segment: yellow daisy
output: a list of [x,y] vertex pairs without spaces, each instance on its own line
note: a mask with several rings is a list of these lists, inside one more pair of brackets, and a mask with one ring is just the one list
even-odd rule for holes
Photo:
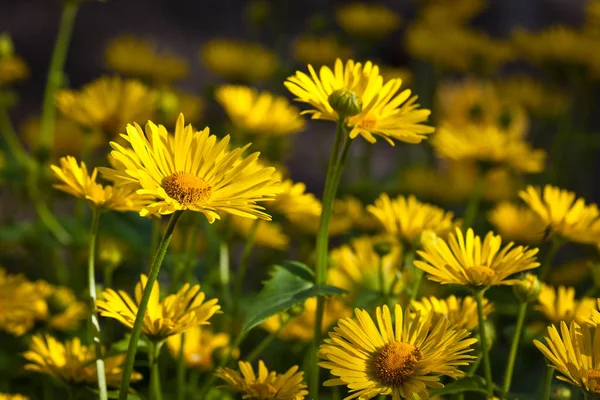
[[334,212],[344,216],[351,220],[353,228],[363,231],[377,231],[380,227],[380,223],[374,215],[367,211],[365,206],[360,199],[350,195],[346,195],[335,200],[334,207]]
[[12,394],[0,393],[0,400],[30,400],[30,398],[26,396],[19,394]]
[[116,169],[104,168],[100,171],[117,185],[131,186],[136,189],[138,194],[150,195],[156,198],[155,202],[146,206],[139,214],[143,216],[153,211],[163,214],[170,214],[177,210],[190,210],[203,213],[211,223],[220,218],[219,212],[225,212],[244,217],[270,220],[271,218],[257,202],[268,201],[282,191],[273,177],[275,168],[258,166],[258,152],[245,157],[241,154],[250,146],[228,150],[230,136],[218,140],[207,128],[198,132],[193,129],[191,125],[185,126],[183,114],[177,120],[174,135],[169,134],[164,126],[148,122],[145,133],[138,124],[127,126],[127,133],[122,137],[132,146],[128,149],[112,141],[113,150],[110,154],[115,161]]
[[48,313],[48,307],[43,294],[38,289],[36,284],[27,280],[24,276],[20,274],[14,275],[8,274],[4,268],[0,267],[0,329],[16,336],[21,336],[33,328],[36,321],[47,319]]
[[541,311],[550,323],[557,324],[562,321],[567,322],[575,321],[579,324],[582,324],[588,320],[596,306],[596,299],[586,297],[576,300],[575,287],[566,287],[561,285],[556,288],[548,285],[543,284],[538,299],[538,304],[533,309]]
[[600,299],[597,299],[597,309],[595,306],[592,310],[589,318],[585,322],[591,325],[591,326],[598,327],[599,324],[600,326]]
[[403,398],[412,399],[416,393],[421,398],[428,398],[428,388],[443,388],[439,378],[444,375],[457,379],[466,374],[457,367],[468,365],[475,357],[467,354],[474,350],[470,347],[478,340],[468,338],[469,332],[465,329],[456,328],[443,317],[432,325],[432,313],[420,314],[411,314],[408,309],[404,313],[400,305],[396,305],[394,311],[394,323],[389,308],[385,305],[376,309],[377,327],[366,310],[355,309],[355,319],[349,318],[341,319],[319,350],[319,357],[324,360],[318,365],[330,370],[336,378],[326,381],[325,386],[347,385],[351,394],[346,400],[357,398],[368,399],[382,395],[391,395],[394,400]]
[[518,194],[541,219],[546,227],[559,236],[567,240],[580,243],[596,243],[600,241],[600,211],[597,205],[593,203],[586,205],[584,198],[577,198],[575,193],[549,185],[544,186],[543,192],[539,187],[529,186]]
[[461,0],[445,1],[430,1],[422,2],[418,12],[418,19],[432,26],[458,26],[466,24],[484,10],[487,6],[486,0]]
[[280,186],[282,191],[269,205],[268,209],[276,213],[281,214],[287,217],[293,214],[312,214],[320,216],[322,208],[321,204],[314,194],[306,192],[306,184],[299,182],[295,182],[290,179],[284,179],[278,172],[281,182]]
[[[209,324],[208,320],[221,309],[216,298],[205,302],[205,293],[200,291],[200,285],[191,286],[188,282],[176,293],[168,296],[161,302],[159,298],[160,294],[159,284],[157,282],[152,289],[147,311],[144,318],[142,332],[153,340],[161,340],[173,335],[177,335],[192,327]],[[100,315],[106,317],[116,319],[128,328],[132,328],[134,323],[139,304],[147,281],[147,276],[142,273],[140,281],[135,288],[135,301],[124,291],[117,292],[111,289],[105,289],[101,296],[102,300],[97,300],[96,306]]]
[[96,207],[103,209],[121,211],[134,211],[138,212],[147,204],[152,201],[152,196],[136,194],[130,187],[117,187],[109,185],[104,186],[96,182],[98,172],[96,168],[89,174],[86,166],[83,161],[78,165],[77,160],[71,156],[60,158],[60,166],[52,165],[51,167],[54,173],[61,183],[55,184],[54,187],[75,197],[87,200]]
[[506,279],[511,275],[538,267],[540,265],[536,260],[537,248],[530,249],[522,246],[514,247],[512,241],[501,248],[502,238],[490,231],[483,240],[469,228],[465,236],[460,229],[456,228],[456,234],[449,234],[447,241],[434,234],[425,235],[422,241],[423,250],[417,252],[425,261],[414,261],[414,265],[429,274],[429,279],[444,284],[454,284],[478,287],[485,287],[497,285],[512,285],[518,283],[518,279]]
[[508,240],[533,244],[538,244],[542,242],[546,227],[542,220],[529,208],[525,207],[509,202],[503,202],[496,205],[488,214],[488,219],[500,235]]
[[111,137],[122,131],[130,121],[148,121],[155,113],[157,93],[136,80],[124,80],[118,77],[103,77],[83,86],[79,91],[69,90],[60,90],[57,95],[57,106],[65,118],[71,119],[85,127],[92,130],[100,130],[105,134]]
[[[183,355],[184,361],[187,367],[204,371],[211,371],[214,367],[213,357],[215,353],[226,348],[230,345],[230,336],[225,333],[214,333],[210,328],[197,326],[186,330],[184,336]],[[177,359],[179,357],[181,349],[181,335],[173,335],[168,338],[166,342],[169,350],[172,356]]]
[[284,136],[297,133],[304,128],[304,120],[300,115],[300,111],[284,97],[274,95],[266,91],[259,92],[252,88],[245,86],[224,85],[216,89],[215,98],[225,110],[233,125],[245,133],[263,135]]
[[[53,329],[69,332],[77,330],[81,324],[88,316],[88,308],[85,302],[79,301],[72,290],[67,287],[56,286],[49,285],[50,290],[46,300],[50,307],[50,315],[48,319],[48,325]],[[39,283],[37,283],[39,289]]]
[[258,364],[258,374],[256,374],[249,362],[240,361],[238,364],[241,374],[229,368],[218,368],[215,375],[225,381],[227,384],[220,387],[226,388],[232,391],[241,393],[243,399],[271,400],[302,400],[308,395],[307,386],[304,381],[304,372],[300,371],[298,366],[293,366],[283,374],[279,374],[273,371],[269,372],[261,359]]
[[334,63],[337,58],[345,59],[350,57],[352,53],[351,48],[342,44],[333,36],[325,36],[303,35],[296,38],[292,44],[292,54],[295,60],[303,64],[310,64],[318,66]]
[[254,244],[261,247],[265,247],[280,250],[286,250],[289,246],[290,239],[283,231],[281,225],[276,222],[268,221],[259,221],[233,216],[228,219],[233,230],[241,236],[246,239],[250,236],[254,223],[258,223],[258,226],[254,235]]
[[310,104],[314,109],[303,111],[303,114],[311,114],[313,119],[337,121],[339,116],[330,103],[330,96],[335,92],[335,96],[346,96],[355,97],[360,109],[355,115],[346,117],[345,123],[349,128],[350,139],[360,135],[372,144],[376,142],[375,136],[381,137],[394,146],[393,139],[411,143],[419,143],[435,130],[431,127],[423,124],[431,112],[425,109],[419,109],[419,105],[415,103],[417,96],[411,97],[411,91],[406,89],[399,92],[402,83],[401,79],[393,79],[385,83],[379,73],[379,67],[369,61],[363,64],[348,60],[344,66],[341,60],[337,58],[333,71],[328,67],[322,66],[319,77],[312,66],[308,65],[310,77],[299,70],[283,84],[296,96],[296,100]]
[[[410,305],[412,309],[423,314],[432,313],[433,325],[438,319],[443,318],[447,319],[451,325],[471,331],[479,325],[477,310],[477,304],[475,298],[468,296],[461,298],[452,295],[444,299],[440,299],[434,296],[421,298],[420,300],[413,300]],[[494,310],[493,304],[484,298],[483,301],[483,313],[485,318]]]
[[520,105],[536,116],[545,117],[559,116],[564,112],[568,104],[568,100],[565,94],[560,92],[548,85],[536,80],[529,76],[524,75],[522,76],[510,76],[495,84],[496,90],[500,96],[508,102]]
[[401,19],[398,14],[381,4],[370,4],[366,2],[354,2],[339,7],[336,12],[336,19],[341,28],[349,34],[360,37],[375,38],[382,38],[388,35],[399,27]]
[[537,340],[533,340],[535,345],[547,359],[548,363],[560,373],[558,379],[580,388],[584,391],[596,395],[600,394],[600,360],[598,356],[600,352],[600,329],[591,330],[587,325],[579,325],[573,321],[568,324],[563,321],[560,325],[560,333],[554,324],[548,328],[548,336],[544,337],[546,345]]
[[0,87],[7,86],[15,82],[21,81],[25,79],[29,76],[29,68],[24,60],[20,57],[13,54],[5,57],[0,57]]
[[166,89],[164,88],[159,91],[157,102],[158,116],[168,124],[175,124],[180,114],[185,115],[188,122],[193,124],[200,121],[206,106],[204,101],[200,96],[190,93],[178,90]]
[[454,214],[432,205],[420,202],[412,195],[407,198],[401,195],[392,200],[385,192],[375,201],[374,205],[367,206],[367,210],[375,216],[383,226],[387,233],[398,236],[414,247],[420,247],[421,235],[425,230],[430,230],[434,232],[439,236],[445,237],[459,223],[454,218]]
[[[78,337],[62,343],[51,336],[38,334],[33,336],[28,350],[22,355],[29,363],[24,366],[26,370],[32,371],[52,376],[70,385],[82,385],[97,386],[96,355],[95,346],[84,346]],[[122,365],[125,359],[125,354],[104,358],[106,382],[109,387],[118,387],[121,381]],[[134,371],[131,375],[131,381],[135,382],[141,379],[142,375]]]

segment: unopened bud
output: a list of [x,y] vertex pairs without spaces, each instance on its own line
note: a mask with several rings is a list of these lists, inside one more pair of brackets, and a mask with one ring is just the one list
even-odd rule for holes
[[303,313],[304,311],[304,304],[300,303],[301,304],[297,304],[291,307],[287,310],[287,314],[291,317],[294,317],[299,315]]
[[378,241],[373,244],[373,249],[378,256],[382,258],[388,255],[392,250],[392,245],[393,244],[388,241]]
[[539,295],[542,288],[542,286],[539,280],[536,275],[530,274],[526,274],[519,282],[519,283],[513,286],[513,291],[515,295],[521,302],[525,302],[532,303],[537,301]]
[[358,114],[362,111],[362,102],[361,98],[356,95],[353,91],[345,89],[338,89],[329,95],[328,100],[331,106],[338,114],[341,118],[350,117],[354,116]]
[[561,385],[560,385],[555,388],[551,395],[551,399],[554,400],[570,400],[572,396],[572,393],[569,387]]
[[158,110],[164,115],[172,115],[176,113],[179,106],[179,101],[176,95],[172,91],[166,90],[162,90],[159,94],[156,105]]
[[0,34],[0,59],[7,58],[13,55],[14,53],[14,48],[12,40],[9,34],[5,32],[4,32]]

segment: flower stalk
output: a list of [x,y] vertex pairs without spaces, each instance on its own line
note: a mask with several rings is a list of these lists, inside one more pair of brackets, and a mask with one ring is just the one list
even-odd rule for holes
[[552,265],[557,253],[564,243],[562,239],[560,239],[555,236],[552,239],[550,248],[546,256],[542,265],[539,270],[539,276],[541,281],[546,281],[551,265]]
[[517,321],[514,332],[510,350],[505,373],[503,387],[502,391],[504,396],[508,396],[510,389],[517,352],[519,345],[519,343],[523,328],[528,304],[526,301],[521,301],[519,307]]
[[477,180],[470,196],[463,220],[463,225],[464,229],[471,228],[474,222],[480,207],[481,199],[483,194],[484,184],[484,177],[483,172],[477,179]]
[[[241,297],[244,280],[248,265],[249,259],[255,243],[256,234],[260,224],[262,220],[258,219],[255,219],[252,224],[249,234],[242,252],[240,262],[236,276],[236,280],[233,291],[233,295],[236,302],[239,302],[240,297]],[[239,311],[237,306],[235,311]]]
[[176,372],[177,382],[177,400],[184,400],[186,393],[186,372],[184,354],[185,336],[185,332],[180,334],[181,339],[179,352],[177,362],[177,368]]
[[484,368],[484,372],[486,383],[486,388],[489,399],[493,396],[493,386],[491,365],[490,361],[488,343],[484,322],[485,322],[483,311],[483,297],[485,289],[482,290],[478,290],[474,293],[477,305],[479,328],[480,344],[482,353]]
[[148,360],[149,358],[149,365],[151,372],[150,381],[149,400],[162,400],[162,394],[160,374],[159,363],[160,351],[162,347],[163,341],[151,341],[149,347]]

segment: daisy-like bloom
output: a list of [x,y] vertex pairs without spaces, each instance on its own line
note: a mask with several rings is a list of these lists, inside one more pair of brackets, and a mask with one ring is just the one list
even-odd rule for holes
[[398,14],[381,4],[370,4],[366,2],[356,2],[343,5],[336,10],[336,21],[344,31],[353,36],[372,38],[383,38],[399,27],[401,19]]
[[440,208],[426,203],[419,202],[415,197],[411,195],[407,198],[401,195],[392,200],[385,192],[375,201],[374,205],[367,206],[367,210],[375,216],[383,226],[387,233],[398,236],[415,247],[420,247],[421,234],[426,230],[430,230],[434,232],[439,236],[445,237],[459,223],[454,220],[454,214],[451,212],[447,212]]
[[152,201],[153,198],[147,195],[139,195],[130,187],[119,187],[108,185],[104,186],[96,182],[98,171],[95,167],[90,175],[84,162],[78,164],[76,159],[71,156],[63,157],[59,160],[60,166],[52,165],[51,167],[55,175],[61,182],[54,185],[56,189],[63,191],[75,197],[89,201],[95,207],[102,209],[121,211],[135,211],[139,212],[145,205]]
[[403,398],[412,399],[416,393],[421,398],[428,398],[428,388],[438,388],[443,387],[439,380],[444,375],[457,379],[465,375],[458,367],[467,365],[476,358],[467,354],[474,350],[470,347],[478,340],[469,337],[469,331],[455,327],[444,318],[439,318],[434,325],[432,321],[433,313],[413,314],[407,309],[404,313],[400,305],[395,305],[393,322],[389,308],[385,305],[376,309],[377,327],[366,310],[355,309],[355,319],[349,318],[341,319],[319,350],[319,357],[324,360],[319,365],[330,370],[336,378],[325,382],[324,386],[347,385],[352,394],[344,399],[368,399],[382,395],[391,395],[394,400]]
[[[476,301],[473,297],[469,296],[460,299],[453,295],[444,299],[440,299],[434,296],[421,298],[420,300],[413,300],[410,305],[412,309],[423,314],[432,313],[433,325],[438,319],[443,318],[447,319],[451,325],[471,331],[479,324]],[[493,310],[493,306],[485,297],[483,300],[483,313],[485,319]]]
[[11,55],[4,57],[0,57],[0,87],[7,86],[13,83],[26,79],[29,75],[29,68],[25,62],[22,58],[15,55]]
[[495,84],[496,90],[501,98],[505,99],[507,102],[520,105],[534,115],[542,117],[549,117],[561,115],[565,110],[568,104],[568,100],[565,94],[527,75],[516,75],[505,78]]
[[155,114],[157,93],[136,80],[124,80],[118,77],[103,77],[83,86],[79,91],[69,90],[60,90],[57,95],[57,106],[64,116],[91,130],[100,130],[110,138],[120,132],[130,121],[147,121]]
[[308,395],[307,386],[304,380],[304,372],[300,371],[298,366],[293,366],[283,374],[279,374],[274,371],[269,372],[261,359],[258,364],[258,373],[256,374],[251,364],[247,362],[241,361],[238,364],[241,374],[229,368],[219,368],[215,373],[215,375],[225,381],[226,385],[220,386],[232,391],[241,393],[243,399],[269,400],[302,400]]
[[258,226],[254,235],[254,244],[261,247],[265,247],[280,250],[286,250],[289,246],[290,239],[283,231],[281,225],[276,222],[268,221],[258,221],[240,217],[233,216],[228,219],[234,231],[244,238],[248,238],[250,236],[254,223],[258,223]]
[[225,39],[213,39],[204,45],[200,52],[200,57],[204,65],[212,72],[228,80],[235,80],[247,82],[252,82],[265,80],[272,76],[279,66],[280,62],[278,55],[274,52],[258,43],[243,42]]
[[[22,355],[29,363],[25,365],[25,369],[52,376],[59,379],[65,383],[78,386],[80,385],[97,386],[96,355],[95,346],[84,346],[78,337],[62,343],[51,336],[38,334],[33,336],[28,350]],[[118,387],[121,381],[122,365],[125,360],[125,354],[104,358],[106,382],[109,387]],[[131,382],[139,381],[143,376],[134,370],[131,376]]]
[[558,286],[557,288],[543,284],[538,299],[538,305],[535,306],[535,310],[541,311],[550,323],[557,324],[562,321],[567,322],[576,321],[579,325],[588,320],[596,306],[596,299],[585,297],[580,299],[576,299],[575,287]]
[[306,185],[301,182],[295,182],[290,179],[284,179],[282,175],[278,172],[278,178],[281,182],[280,186],[283,191],[269,204],[268,209],[276,213],[283,215],[287,217],[293,214],[312,214],[320,216],[322,208],[321,204],[314,194],[306,192]]
[[[220,310],[217,299],[212,299],[205,302],[205,293],[200,290],[200,285],[191,286],[187,282],[177,293],[167,296],[161,303],[159,285],[157,281],[152,289],[147,311],[143,323],[142,332],[152,340],[161,340],[173,335],[179,334],[190,328],[201,325],[208,325],[211,317]],[[105,289],[101,296],[102,300],[97,300],[96,306],[100,315],[106,317],[116,319],[128,328],[132,328],[136,317],[144,288],[148,279],[146,275],[142,274],[140,280],[135,288],[135,301],[124,291],[117,292],[111,289]]]
[[417,252],[425,261],[415,260],[414,265],[429,274],[428,279],[443,284],[454,284],[478,287],[485,287],[497,285],[514,285],[520,281],[516,279],[507,279],[511,275],[538,267],[540,265],[536,260],[537,248],[530,248],[521,246],[515,247],[512,242],[502,247],[502,238],[489,231],[483,240],[469,228],[465,236],[460,229],[456,228],[455,234],[449,233],[447,241],[433,233],[424,235],[422,242],[423,250]]
[[[50,316],[48,319],[49,326],[53,329],[67,332],[77,330],[80,325],[88,316],[88,308],[85,302],[78,300],[72,290],[67,287],[55,287],[49,285],[50,290],[46,300],[50,307]],[[39,282],[35,282],[39,287]]]
[[171,124],[175,124],[180,114],[185,115],[188,122],[191,123],[197,123],[201,118],[206,107],[204,101],[200,96],[178,90],[164,89],[159,91],[157,103],[158,115],[163,118],[165,123]]
[[548,336],[544,337],[546,344],[534,339],[534,344],[546,358],[550,366],[556,369],[560,374],[557,378],[582,389],[584,391],[591,394],[593,398],[600,394],[600,361],[597,356],[600,352],[600,331],[597,327],[593,332],[588,325],[579,325],[573,321],[567,324],[564,320],[560,325],[560,332],[555,325],[548,327]]
[[411,97],[411,91],[407,89],[400,91],[402,83],[401,79],[393,79],[385,83],[379,73],[379,67],[369,61],[363,64],[348,60],[345,65],[337,58],[333,72],[328,66],[321,66],[319,76],[309,64],[310,77],[299,70],[283,84],[296,96],[296,101],[310,104],[314,109],[302,111],[303,114],[310,114],[313,119],[337,121],[339,116],[330,103],[330,95],[335,92],[337,97],[346,96],[355,99],[360,111],[353,116],[346,117],[345,122],[350,129],[349,136],[354,138],[360,135],[372,144],[376,142],[375,136],[379,136],[394,146],[393,139],[411,143],[419,143],[435,130],[431,127],[423,124],[431,112],[425,109],[419,109],[415,96]]
[[[347,290],[352,293],[357,293],[361,289],[368,289],[385,293],[398,294],[402,287],[402,281],[395,278],[399,272],[398,268],[402,266],[402,248],[394,238],[361,236],[351,241],[350,245],[344,245],[331,251],[330,257],[332,266],[328,271],[328,281],[332,284]],[[377,246],[384,248],[385,256],[380,250]]]
[[354,228],[364,231],[375,231],[380,228],[380,224],[376,217],[367,211],[365,205],[358,198],[348,195],[336,200],[334,204],[334,211],[350,219]]
[[28,281],[22,274],[14,275],[8,274],[4,268],[0,267],[0,329],[16,336],[20,336],[32,329],[36,321],[47,319],[48,313],[48,307],[42,292],[38,291],[35,283]]
[[594,327],[598,327],[599,324],[600,326],[600,299],[597,299],[597,304],[598,308],[594,307],[592,311],[591,312],[590,317],[585,322],[589,324]]
[[458,26],[466,24],[485,9],[487,5],[486,0],[456,0],[454,1],[430,1],[422,2],[418,12],[418,19],[431,26]]
[[600,241],[600,211],[595,203],[586,204],[584,198],[577,198],[575,193],[547,184],[542,191],[539,187],[530,186],[518,194],[541,219],[546,227],[559,236],[567,240],[580,243],[596,243]]
[[546,226],[542,220],[528,207],[521,206],[511,202],[503,202],[496,205],[488,214],[488,219],[500,235],[507,240],[532,244],[537,244],[542,242]]
[[154,196],[156,200],[142,209],[140,215],[144,216],[151,212],[162,214],[170,214],[178,210],[190,210],[203,213],[211,224],[220,217],[219,212],[225,212],[246,218],[271,220],[271,218],[257,202],[272,200],[281,190],[278,183],[274,178],[275,168],[258,165],[259,153],[254,153],[244,158],[243,153],[250,145],[229,150],[230,135],[218,141],[216,135],[211,135],[208,127],[201,131],[195,131],[191,125],[185,126],[182,113],[177,121],[174,135],[169,134],[164,126],[148,122],[145,133],[139,125],[128,125],[126,135],[121,135],[132,146],[127,148],[113,142],[111,156],[114,161],[114,168],[100,168],[103,175],[117,185],[136,188],[138,194]]
[[295,60],[302,64],[310,64],[318,66],[334,63],[337,58],[346,59],[350,57],[352,53],[351,48],[342,44],[333,36],[321,36],[303,35],[298,37],[293,41],[292,48],[292,53]]
[[245,86],[225,85],[216,89],[215,94],[216,100],[223,107],[234,126],[246,133],[257,135],[263,135],[284,136],[297,133],[304,128],[305,121],[300,115],[300,111],[284,97],[275,95],[266,91],[259,92],[255,89]]
[[[189,329],[184,333],[183,358],[187,367],[197,369],[203,371],[211,371],[214,367],[213,355],[219,351],[227,348],[230,344],[230,336],[225,333],[214,333],[210,328],[197,326]],[[181,335],[173,335],[168,338],[166,343],[171,354],[174,358],[178,359],[181,349]]]
[[12,394],[0,393],[0,400],[30,400],[30,398],[26,396],[19,394]]

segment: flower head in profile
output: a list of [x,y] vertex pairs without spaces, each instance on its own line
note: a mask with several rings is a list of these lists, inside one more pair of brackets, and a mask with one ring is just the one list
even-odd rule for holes
[[[411,308],[422,314],[433,313],[432,319],[434,324],[438,319],[443,318],[447,319],[451,325],[471,331],[478,326],[479,322],[478,318],[476,301],[473,297],[469,296],[460,299],[453,295],[444,299],[440,299],[436,297],[425,297],[411,302]],[[493,304],[484,298],[483,301],[483,310],[484,318],[488,316],[493,310]]]
[[530,208],[522,206],[509,202],[503,202],[496,205],[488,214],[488,219],[502,237],[508,240],[533,244],[537,244],[542,241],[546,227],[543,222]]
[[533,308],[541,312],[551,323],[556,324],[562,321],[567,322],[575,321],[581,325],[589,319],[596,306],[596,301],[594,298],[584,297],[580,299],[576,299],[575,288],[562,286],[555,287],[543,284],[538,299],[538,304]]
[[377,142],[375,136],[379,136],[392,145],[398,140],[410,143],[419,143],[435,130],[424,124],[430,114],[429,110],[419,109],[419,105],[415,103],[417,96],[411,97],[411,91],[407,89],[400,91],[402,83],[401,79],[393,79],[385,83],[379,73],[379,67],[369,61],[363,64],[348,60],[345,65],[337,58],[333,71],[328,66],[322,66],[318,76],[312,66],[308,65],[310,77],[299,70],[283,84],[296,96],[296,100],[309,104],[314,108],[303,112],[303,114],[311,114],[313,119],[338,121],[341,110],[351,138],[355,138],[359,135],[371,143]]
[[[97,386],[96,353],[94,346],[84,346],[78,337],[62,343],[51,336],[38,334],[32,337],[29,348],[22,356],[30,363],[24,366],[26,370],[32,371],[52,376],[70,385],[82,385]],[[121,381],[122,367],[125,360],[125,354],[104,358],[106,382],[109,387],[118,387]],[[132,383],[138,381],[142,378],[141,374],[133,371],[131,378]]]
[[485,287],[499,285],[512,285],[518,283],[519,279],[508,279],[511,275],[539,267],[535,257],[539,249],[520,246],[516,246],[511,242],[502,247],[502,238],[490,231],[483,239],[475,234],[470,227],[465,234],[457,227],[455,233],[449,235],[447,241],[434,234],[425,234],[422,242],[423,250],[416,252],[422,257],[423,261],[414,261],[415,266],[429,274],[428,279],[443,284],[454,284],[477,287]]
[[[191,286],[188,282],[176,293],[168,296],[161,301],[159,284],[155,283],[152,289],[148,306],[148,310],[144,318],[142,332],[153,340],[161,340],[173,335],[181,333],[192,327],[209,324],[209,319],[220,310],[217,298],[205,301],[206,295],[200,289],[200,285]],[[135,301],[124,291],[117,292],[111,289],[106,289],[102,294],[101,299],[96,301],[96,306],[100,315],[106,317],[115,319],[128,328],[132,328],[137,314],[143,291],[147,282],[147,276],[142,274],[140,280],[135,288]]]
[[[265,247],[280,250],[286,250],[289,246],[290,238],[283,231],[282,227],[279,223],[271,221],[265,221],[253,220],[246,218],[233,216],[227,219],[234,231],[246,240],[253,234],[254,244],[261,247]],[[254,233],[251,232],[255,229]],[[256,226],[253,224],[259,224]]]
[[439,236],[445,237],[447,233],[451,232],[458,223],[454,218],[453,212],[447,212],[440,208],[426,203],[421,203],[412,195],[407,198],[401,195],[392,200],[385,192],[375,201],[374,205],[367,206],[367,210],[375,216],[383,226],[387,233],[398,236],[415,247],[420,247],[420,242],[422,233],[427,230],[433,231]]
[[36,284],[27,280],[22,274],[13,275],[8,273],[4,268],[0,267],[0,330],[5,331],[16,336],[20,336],[32,329],[36,321],[47,319],[48,313],[48,307],[44,297],[44,293],[39,291]]
[[266,91],[259,92],[252,88],[245,86],[224,85],[216,89],[215,94],[216,99],[226,112],[233,125],[244,132],[257,135],[263,135],[284,136],[297,133],[303,129],[305,124],[304,120],[300,115],[300,111],[284,97],[274,95]]
[[279,374],[274,371],[269,372],[261,359],[258,364],[258,370],[256,374],[250,363],[242,361],[238,363],[240,373],[229,368],[219,368],[215,373],[215,375],[225,381],[226,385],[220,386],[232,391],[241,393],[243,399],[270,400],[302,400],[308,395],[307,386],[304,380],[304,373],[300,371],[298,366],[293,366],[283,374]]
[[440,377],[444,375],[456,379],[466,374],[457,367],[467,365],[476,358],[468,354],[474,350],[470,347],[478,340],[469,338],[469,331],[452,326],[446,318],[440,318],[433,325],[431,313],[420,313],[412,314],[409,310],[403,311],[399,304],[395,306],[393,320],[389,308],[385,305],[376,309],[377,326],[367,311],[355,309],[355,318],[341,319],[319,350],[320,366],[330,370],[335,378],[325,382],[325,386],[347,385],[351,394],[345,399],[368,399],[383,395],[392,395],[393,399],[412,399],[416,393],[421,398],[428,398],[428,388],[442,388]]
[[336,18],[337,22],[344,31],[353,36],[371,38],[382,38],[389,34],[400,26],[401,17],[398,14],[381,4],[372,4],[365,2],[354,2],[339,7],[336,12]]
[[259,153],[254,153],[246,157],[242,154],[250,145],[229,150],[230,136],[218,140],[207,128],[198,132],[190,125],[185,126],[183,114],[177,120],[174,135],[170,134],[164,126],[148,122],[145,133],[139,125],[128,125],[126,134],[121,136],[129,143],[130,147],[124,147],[114,142],[110,142],[114,150],[110,153],[116,167],[100,169],[104,176],[119,186],[134,187],[138,194],[154,196],[155,201],[147,206],[140,212],[142,216],[154,211],[160,214],[170,214],[177,210],[190,210],[203,213],[210,223],[221,218],[220,213],[227,213],[248,218],[271,219],[256,202],[269,201],[282,191],[274,177],[275,168],[258,165]]
[[600,211],[595,203],[586,204],[584,198],[577,198],[575,193],[549,185],[547,185],[542,189],[530,185],[518,194],[542,220],[547,229],[566,240],[581,243],[597,243],[600,239]]
[[295,60],[302,64],[310,64],[318,66],[334,63],[337,58],[345,59],[351,56],[352,50],[343,44],[333,36],[325,36],[303,35],[298,37],[293,41],[292,48],[292,53]]
[[[214,356],[219,350],[223,350],[230,345],[230,336],[226,333],[215,333],[208,327],[202,327],[198,326],[186,330],[184,337],[183,352],[183,359],[187,367],[204,371],[211,371],[214,367]],[[166,343],[171,354],[177,360],[181,350],[181,345],[182,335],[173,335],[168,338]]]

